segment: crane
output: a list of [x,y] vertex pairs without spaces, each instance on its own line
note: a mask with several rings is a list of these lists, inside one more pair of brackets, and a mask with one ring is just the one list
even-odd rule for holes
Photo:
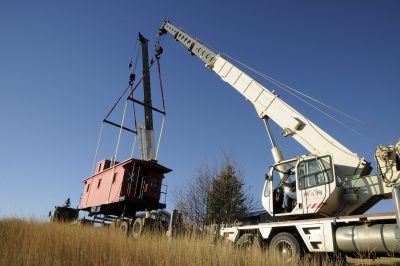
[[[235,89],[248,101],[253,105],[259,118],[264,122],[269,136],[274,163],[266,175],[262,197],[263,208],[271,215],[284,220],[275,223],[271,223],[223,228],[220,233],[240,245],[261,241],[267,242],[271,247],[279,251],[282,256],[287,256],[288,252],[294,256],[300,254],[299,244],[306,246],[309,252],[334,252],[339,250],[345,252],[366,252],[368,245],[375,245],[377,253],[400,254],[400,190],[399,186],[400,174],[400,143],[388,146],[380,145],[375,153],[379,173],[373,176],[371,164],[346,147],[275,94],[222,56],[214,52],[201,42],[166,20],[159,30],[159,36],[169,33],[193,55],[200,59],[206,67]],[[282,129],[281,136],[292,137],[310,153],[291,158],[283,158],[282,153],[276,143],[269,123],[270,119]],[[393,198],[395,203],[395,213],[365,215],[364,213],[382,199]],[[286,200],[284,194],[289,191],[285,186],[290,180],[295,182],[295,196],[291,201],[291,209],[282,208]],[[370,221],[371,227],[365,229],[361,223],[366,220]]]

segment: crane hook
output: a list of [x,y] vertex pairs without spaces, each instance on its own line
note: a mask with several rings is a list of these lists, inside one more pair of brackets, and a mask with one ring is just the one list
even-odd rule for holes
[[129,84],[131,87],[134,83],[136,77],[134,73],[131,73],[129,79]]
[[158,45],[155,45],[155,57],[158,59],[160,59],[161,54],[163,53],[163,49],[160,44],[156,44]]

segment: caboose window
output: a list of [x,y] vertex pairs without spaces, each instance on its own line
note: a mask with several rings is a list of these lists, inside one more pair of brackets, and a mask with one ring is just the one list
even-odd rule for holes
[[159,186],[160,184],[160,180],[158,179],[152,179],[150,183],[151,186]]

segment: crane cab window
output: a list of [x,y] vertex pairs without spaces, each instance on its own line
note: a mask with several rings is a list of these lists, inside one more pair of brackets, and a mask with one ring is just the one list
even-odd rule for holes
[[297,168],[297,172],[299,183],[299,189],[305,189],[329,183],[333,181],[333,174],[331,158],[330,156],[322,156],[324,157],[319,157],[312,159],[300,162]]

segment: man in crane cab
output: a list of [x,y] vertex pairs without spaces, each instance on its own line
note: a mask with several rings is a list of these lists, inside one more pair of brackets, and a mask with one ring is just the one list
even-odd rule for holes
[[[290,205],[292,205],[290,203],[297,200],[296,186],[296,182],[294,168],[292,168],[287,171],[287,174],[285,174],[286,178],[283,178],[281,185],[283,187],[287,187],[291,190],[289,191],[285,191],[284,194],[282,207],[285,213],[290,212],[292,209]],[[290,177],[292,177],[295,181],[291,181]]]

